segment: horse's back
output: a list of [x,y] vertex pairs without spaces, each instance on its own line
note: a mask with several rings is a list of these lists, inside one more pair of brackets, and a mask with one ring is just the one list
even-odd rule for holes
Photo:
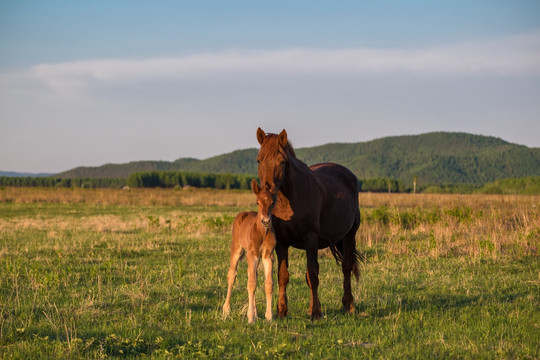
[[338,164],[326,162],[312,165],[310,168],[315,176],[320,182],[325,189],[332,193],[337,193],[352,198],[356,203],[358,200],[358,179],[350,170],[343,166]]
[[324,163],[320,164],[316,164],[310,167],[322,187],[321,199],[320,228],[322,237],[330,242],[322,241],[319,245],[322,247],[328,246],[333,242],[342,238],[352,231],[357,229],[360,219],[358,199],[358,181],[355,175],[345,167],[338,164],[330,163]]

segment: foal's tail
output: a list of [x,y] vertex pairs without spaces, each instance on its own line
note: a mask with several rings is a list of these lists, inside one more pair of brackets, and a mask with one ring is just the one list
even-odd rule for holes
[[[356,249],[355,248],[353,256],[353,266],[352,271],[357,281],[359,280],[359,262],[366,263],[366,257],[364,253]],[[330,246],[331,252],[335,259],[338,264],[342,264],[344,256],[343,255],[343,243],[344,242],[340,241]]]

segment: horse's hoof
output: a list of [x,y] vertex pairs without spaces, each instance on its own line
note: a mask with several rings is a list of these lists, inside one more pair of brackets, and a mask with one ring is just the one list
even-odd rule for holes
[[319,309],[319,311],[313,311],[311,314],[311,321],[318,320],[320,320],[322,317],[322,313]]
[[343,310],[345,313],[349,313],[351,314],[355,312],[355,310],[353,298],[352,296],[346,296],[344,295],[342,299],[343,309]]
[[279,306],[278,304],[277,316],[280,318],[286,317],[288,312],[288,309],[286,305],[283,305]]
[[355,313],[355,309],[354,304],[351,303],[350,305],[346,306],[345,305],[343,309],[344,313],[350,314],[354,314]]

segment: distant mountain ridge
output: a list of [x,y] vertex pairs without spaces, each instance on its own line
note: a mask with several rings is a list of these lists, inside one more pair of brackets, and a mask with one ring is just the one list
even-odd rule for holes
[[[402,180],[407,186],[415,176],[419,183],[428,184],[468,183],[480,185],[500,179],[533,176],[540,176],[540,148],[531,148],[521,145],[513,144],[495,137],[452,132],[434,132],[424,134],[387,137],[364,142],[352,143],[332,143],[315,147],[295,149],[297,157],[309,165],[327,161],[339,163],[347,167],[360,178],[387,177]],[[123,164],[108,164],[97,167],[80,167],[55,175],[62,178],[99,177],[128,177],[131,173],[139,171],[179,171],[248,174],[257,175],[256,157],[259,149],[253,148],[235,151],[203,160],[188,158],[182,158],[172,162],[162,161],[140,161]],[[294,136],[292,140],[294,147]]]

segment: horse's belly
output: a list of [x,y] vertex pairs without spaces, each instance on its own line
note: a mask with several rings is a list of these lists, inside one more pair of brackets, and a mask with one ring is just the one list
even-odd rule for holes
[[274,229],[276,234],[277,242],[284,242],[287,246],[291,246],[298,249],[305,249],[304,241],[307,234],[314,232],[318,238],[318,248],[321,249],[328,247],[345,237],[355,225],[356,215],[354,211],[349,214],[345,214],[341,213],[334,216],[326,216],[321,218],[319,224],[310,224],[306,222],[300,225],[299,222],[289,222],[278,220],[274,220]]
[[275,219],[273,220],[274,226],[274,231],[276,235],[276,239],[278,243],[284,243],[288,246],[300,249],[304,249],[304,242],[303,238],[306,233],[302,231],[296,226],[290,222],[286,222]]
[[330,204],[326,207],[326,211],[321,214],[320,221],[320,237],[328,240],[332,243],[344,238],[351,230],[357,221],[359,210],[354,202],[354,201],[338,201],[336,203]]

